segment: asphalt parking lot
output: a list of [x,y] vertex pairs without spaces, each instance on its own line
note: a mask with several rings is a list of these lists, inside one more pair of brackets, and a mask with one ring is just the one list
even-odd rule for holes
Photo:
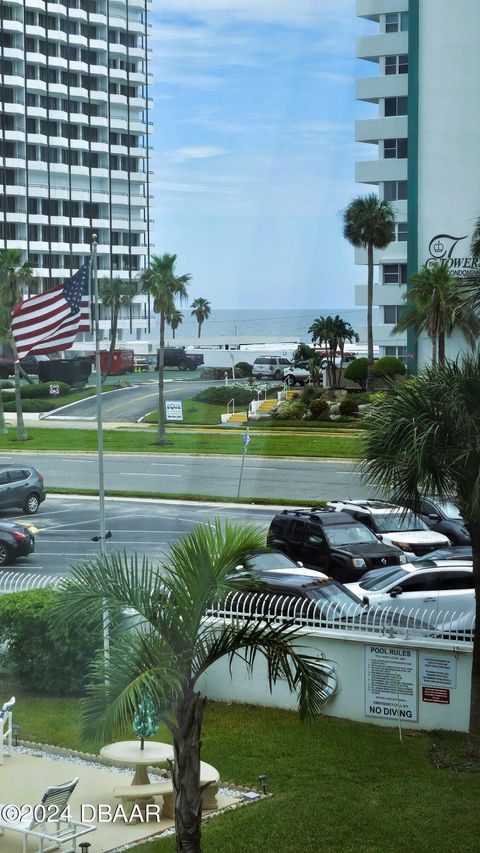
[[[170,545],[201,522],[212,523],[215,517],[254,524],[266,530],[274,513],[272,509],[185,504],[140,500],[106,499],[105,505],[107,530],[111,530],[112,536],[107,542],[107,548],[111,551],[146,553],[152,560],[165,558]],[[5,571],[40,574],[67,574],[72,563],[99,555],[99,544],[91,541],[99,532],[98,500],[93,498],[80,498],[49,495],[36,515],[27,516],[12,510],[3,512],[3,518],[31,525],[35,528],[35,552],[5,567]]]

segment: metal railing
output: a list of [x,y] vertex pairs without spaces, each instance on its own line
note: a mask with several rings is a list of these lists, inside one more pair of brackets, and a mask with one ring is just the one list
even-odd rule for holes
[[230,417],[231,415],[235,414],[235,403],[234,398],[230,398],[232,399],[227,403],[227,416]]
[[64,576],[29,574],[19,571],[0,572],[0,594],[38,589],[53,588],[58,587],[64,579]]
[[258,592],[239,592],[229,594],[224,601],[214,606],[209,612],[209,616],[225,621],[246,620],[250,619],[292,623],[301,627],[317,630],[333,630],[348,636],[369,634],[406,639],[421,638],[428,640],[451,640],[455,642],[472,643],[475,625],[474,612],[441,610],[433,614],[425,608],[400,608],[360,605],[355,603],[343,604]]

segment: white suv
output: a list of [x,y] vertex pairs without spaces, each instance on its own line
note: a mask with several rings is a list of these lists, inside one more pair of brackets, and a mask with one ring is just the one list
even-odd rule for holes
[[369,528],[383,541],[401,548],[409,559],[424,556],[437,549],[447,547],[450,541],[447,536],[432,530],[419,517],[409,510],[391,503],[377,500],[352,500],[350,501],[331,501],[326,505],[338,511],[346,512]]
[[264,377],[277,380],[283,379],[284,369],[289,367],[291,363],[286,357],[263,356],[255,359],[252,371],[252,376],[259,379]]
[[303,386],[310,381],[311,377],[309,366],[307,362],[298,362],[294,365],[290,365],[287,369],[286,367],[283,374],[285,380],[289,386],[293,386],[298,383]]

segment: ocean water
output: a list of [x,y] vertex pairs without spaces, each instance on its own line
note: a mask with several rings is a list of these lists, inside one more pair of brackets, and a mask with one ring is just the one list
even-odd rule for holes
[[[248,310],[218,309],[212,308],[211,314],[202,327],[202,337],[216,336],[235,337],[256,336],[297,338],[305,341],[309,341],[308,329],[317,317],[338,314],[358,332],[366,327],[366,308],[345,309],[341,308],[295,309],[286,310],[278,309],[256,309]],[[183,324],[176,331],[176,338],[196,337],[198,329],[196,319],[190,316],[190,310],[185,308]],[[379,323],[378,309],[374,309],[373,323]],[[172,335],[168,326],[166,332],[169,339]]]

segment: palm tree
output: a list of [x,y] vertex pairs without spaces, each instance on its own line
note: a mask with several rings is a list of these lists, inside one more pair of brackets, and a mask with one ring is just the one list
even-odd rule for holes
[[175,339],[175,333],[180,324],[182,324],[183,320],[183,314],[179,309],[175,309],[172,313],[166,316],[166,321],[172,330],[173,339]]
[[196,317],[198,325],[198,338],[202,337],[201,336],[201,328],[204,321],[209,318],[211,311],[210,304],[207,299],[201,298],[196,298],[190,306],[192,310],[191,315]]
[[343,359],[344,347],[347,340],[350,342],[359,340],[359,336],[353,329],[350,323],[346,322],[338,314],[334,317],[330,315],[315,319],[312,325],[307,331],[311,334],[313,343],[318,342],[321,347],[324,343],[325,351],[325,355],[329,363],[332,379],[332,385],[336,387],[337,374],[336,363],[337,351],[340,350],[342,361]]
[[149,295],[153,298],[154,311],[160,315],[159,352],[158,365],[158,423],[157,444],[162,445],[166,443],[165,428],[164,391],[164,367],[165,327],[166,317],[171,316],[175,310],[175,300],[178,296],[179,300],[187,299],[187,284],[191,277],[188,273],[177,277],[175,270],[175,266],[177,258],[175,254],[165,254],[161,257],[153,256],[149,268],[143,272],[139,279],[142,292]]
[[110,372],[114,356],[116,344],[118,324],[118,320],[121,307],[129,307],[132,303],[134,297],[136,293],[136,285],[129,281],[120,279],[121,278],[102,278],[99,283],[100,297],[104,305],[110,309],[111,317],[111,341],[105,370],[101,381],[105,381]]
[[457,503],[471,536],[473,560],[473,579],[476,597],[476,632],[473,655],[469,737],[469,752],[480,759],[480,639],[478,629],[480,620],[480,350],[458,361],[425,368],[416,379],[396,388],[396,393],[388,396],[366,419],[367,430],[363,442],[364,462],[362,466],[365,480],[390,497],[394,494],[398,503],[418,509],[420,493],[434,494],[441,498],[450,497]]
[[336,320],[338,329],[339,339],[340,361],[340,368],[343,369],[343,361],[345,345],[346,342],[352,343],[354,342],[359,343],[359,335],[353,328],[349,322],[344,320],[338,315],[336,315]]
[[82,707],[83,734],[94,744],[104,744],[130,726],[139,702],[147,697],[171,733],[175,759],[171,769],[175,794],[176,850],[197,853],[200,849],[202,803],[200,787],[201,736],[206,700],[199,690],[198,680],[219,659],[243,660],[250,671],[259,656],[266,660],[270,686],[282,677],[292,691],[298,688],[300,716],[310,720],[320,713],[325,700],[326,661],[300,651],[301,635],[289,624],[247,619],[206,620],[209,609],[228,594],[245,588],[245,573],[236,571],[239,563],[248,564],[248,555],[263,548],[263,534],[250,527],[217,521],[212,525],[199,525],[181,541],[173,544],[167,563],[156,567],[145,557],[140,562],[136,556],[106,555],[74,567],[71,580],[64,583],[55,615],[67,623],[79,612],[87,614],[94,630],[99,607],[136,613],[135,623],[112,634],[108,661],[99,660],[92,666],[90,683]]
[[440,364],[445,363],[445,338],[452,333],[454,326],[458,327],[471,347],[475,347],[480,331],[480,322],[473,311],[470,301],[465,298],[463,284],[448,269],[445,264],[435,264],[429,268],[425,266],[412,278],[410,287],[404,299],[410,303],[393,331],[403,331],[412,326],[418,336],[424,330],[432,341],[432,364],[435,365],[437,356]]
[[22,299],[23,295],[22,291],[24,288],[29,289],[35,282],[31,263],[22,261],[23,251],[16,249],[6,249],[0,255],[0,297],[2,305],[1,319],[4,325],[3,335],[8,341],[12,349],[14,360],[15,396],[17,420],[16,437],[18,441],[26,441],[28,437],[25,429],[21,398],[20,371],[15,342],[11,330],[11,322],[14,309]]
[[374,270],[373,249],[384,249],[394,240],[395,232],[395,213],[390,202],[381,200],[373,193],[366,196],[359,196],[353,199],[344,212],[343,216],[344,226],[344,236],[355,248],[367,248],[368,277],[367,282],[367,351],[368,365],[367,390],[371,390],[373,378],[373,274]]

